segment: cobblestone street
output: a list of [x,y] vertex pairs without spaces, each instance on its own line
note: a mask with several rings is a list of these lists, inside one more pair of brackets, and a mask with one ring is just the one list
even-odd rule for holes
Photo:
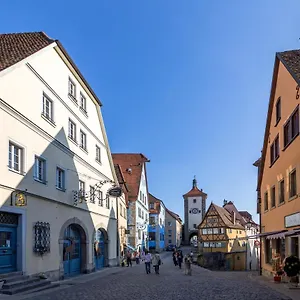
[[138,265],[131,268],[113,268],[108,270],[88,281],[84,282],[77,282],[72,286],[54,291],[50,291],[45,294],[33,296],[27,296],[26,299],[39,300],[56,300],[111,299],[169,299],[199,299],[216,300],[220,299],[241,300],[255,300],[259,299],[264,300],[269,300],[290,299],[278,293],[267,287],[249,279],[247,275],[239,276],[237,272],[236,274],[221,272],[213,272],[194,266],[192,277],[184,275],[182,270],[172,264],[171,253],[164,253],[162,256],[163,263],[160,275],[155,275],[153,271],[148,275],[145,273],[144,264]]

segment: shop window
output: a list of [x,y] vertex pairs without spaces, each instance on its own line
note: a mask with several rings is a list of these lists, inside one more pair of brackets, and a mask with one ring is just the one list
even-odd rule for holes
[[299,243],[298,236],[296,237],[291,237],[291,255],[295,255],[295,256],[299,257]]
[[265,238],[265,243],[264,241],[265,247],[265,262],[271,264],[272,262],[272,241]]

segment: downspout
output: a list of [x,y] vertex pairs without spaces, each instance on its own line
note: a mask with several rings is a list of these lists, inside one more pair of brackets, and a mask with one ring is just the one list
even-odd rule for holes
[[116,197],[116,212],[117,216],[116,221],[116,235],[117,233],[116,237],[117,237],[116,241],[116,245],[117,249],[116,247],[117,262],[117,266],[119,266],[120,262],[120,256],[119,258],[120,252],[119,254],[120,246],[119,248],[120,243],[119,228],[119,204],[118,199],[120,198]]
[[[259,247],[260,245],[259,253],[260,251],[259,262],[259,275],[262,275],[262,248],[261,237],[260,240],[260,244]],[[260,205],[259,208],[260,206],[259,219],[259,231],[261,235],[262,231],[261,216],[261,202],[260,191],[258,191],[259,195],[258,193],[258,200]]]

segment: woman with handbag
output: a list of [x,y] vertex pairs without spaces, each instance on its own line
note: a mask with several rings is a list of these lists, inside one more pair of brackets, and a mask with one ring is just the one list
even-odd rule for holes
[[156,251],[156,252],[152,258],[152,263],[155,270],[155,273],[158,274],[159,274],[159,268],[162,263],[160,256],[158,251]]

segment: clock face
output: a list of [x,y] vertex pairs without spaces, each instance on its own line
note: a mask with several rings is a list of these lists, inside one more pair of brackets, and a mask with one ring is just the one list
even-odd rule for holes
[[197,214],[199,212],[197,208],[193,208],[192,211],[193,214]]

